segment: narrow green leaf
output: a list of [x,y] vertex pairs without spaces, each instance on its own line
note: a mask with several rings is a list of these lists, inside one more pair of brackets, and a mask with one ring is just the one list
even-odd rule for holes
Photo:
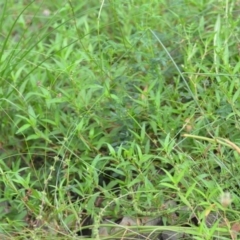
[[31,127],[31,125],[29,124],[25,124],[21,127],[20,127],[16,133],[17,134],[19,134],[23,132],[27,129]]

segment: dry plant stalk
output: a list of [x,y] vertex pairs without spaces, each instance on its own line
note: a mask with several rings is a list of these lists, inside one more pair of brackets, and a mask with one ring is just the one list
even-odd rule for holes
[[218,138],[220,137],[214,138],[209,138],[201,136],[194,135],[188,134],[184,134],[181,136],[186,137],[194,138],[196,139],[203,140],[213,143],[218,143],[222,145],[224,145],[233,149],[234,150],[239,154],[240,154],[240,150],[239,146],[238,146],[234,143],[227,139],[223,138]]

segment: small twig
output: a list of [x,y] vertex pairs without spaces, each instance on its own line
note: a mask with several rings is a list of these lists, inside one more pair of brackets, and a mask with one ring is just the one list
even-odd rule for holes
[[211,138],[200,136],[188,134],[184,134],[181,136],[186,137],[193,138],[201,140],[203,140],[213,143],[218,143],[225,146],[232,148],[234,150],[239,154],[240,154],[240,148],[234,143],[227,139],[223,138],[215,137],[217,138]]

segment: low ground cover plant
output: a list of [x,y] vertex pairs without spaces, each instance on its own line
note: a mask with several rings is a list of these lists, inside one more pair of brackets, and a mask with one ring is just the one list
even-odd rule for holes
[[0,101],[1,120],[0,157],[0,235],[2,239],[236,239],[240,228],[239,209],[239,166],[240,162],[239,89],[239,1],[152,0],[112,1],[75,1],[6,1],[1,2],[0,21]]

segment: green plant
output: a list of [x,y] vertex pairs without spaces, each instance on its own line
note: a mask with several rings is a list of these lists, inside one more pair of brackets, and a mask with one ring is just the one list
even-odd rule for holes
[[[159,234],[197,239],[236,239],[239,228],[238,192],[239,184],[239,92],[238,1],[165,1],[96,1],[35,1],[28,3],[21,1],[16,2],[7,0],[2,4],[0,22],[1,35],[0,54],[0,107],[1,115],[0,150],[1,198],[0,233],[6,238],[22,239],[22,236],[38,239],[51,238],[76,239],[81,235],[99,239],[138,237],[156,239]],[[218,196],[229,196],[231,201],[227,204]],[[118,224],[119,217],[130,224]]]

